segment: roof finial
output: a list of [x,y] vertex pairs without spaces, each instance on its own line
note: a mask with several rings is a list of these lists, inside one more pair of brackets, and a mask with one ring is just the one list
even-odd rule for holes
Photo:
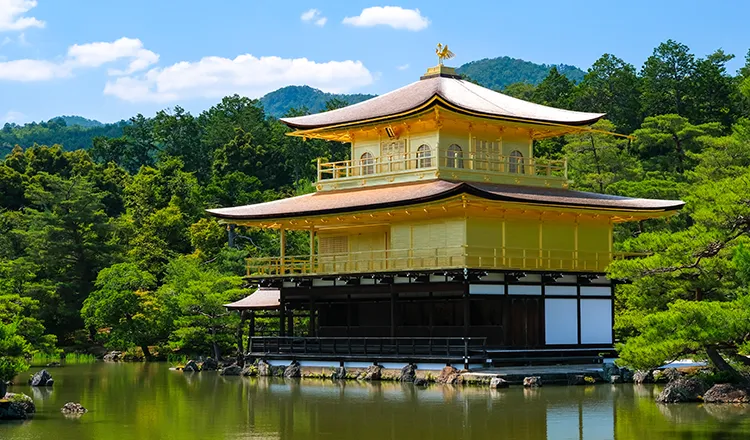
[[436,52],[439,61],[439,65],[442,66],[445,59],[449,59],[454,57],[456,55],[448,49],[448,45],[443,45],[440,43],[437,44]]

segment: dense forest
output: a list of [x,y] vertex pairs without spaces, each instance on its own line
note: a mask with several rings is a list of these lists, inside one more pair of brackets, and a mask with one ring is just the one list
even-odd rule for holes
[[[347,145],[284,136],[288,129],[265,113],[258,101],[232,95],[196,116],[179,107],[158,112],[153,118],[137,115],[122,126],[122,136],[97,136],[89,150],[66,150],[55,141],[27,148],[15,147],[0,165],[0,354],[0,379],[21,367],[28,353],[100,344],[156,357],[171,353],[231,353],[238,317],[220,306],[250,293],[242,279],[245,256],[278,254],[278,241],[271,232],[240,229],[236,248],[227,248],[226,230],[203,212],[206,208],[254,203],[311,191],[317,156],[337,161],[347,156]],[[542,104],[609,113],[595,128],[633,135],[632,140],[601,133],[582,133],[537,143],[537,157],[568,157],[575,189],[631,196],[686,200],[688,206],[675,217],[618,226],[615,236],[617,250],[644,253],[649,256],[612,263],[611,276],[629,282],[618,286],[616,324],[622,362],[637,368],[648,368],[687,354],[709,357],[717,367],[731,372],[750,350],[747,337],[750,332],[750,248],[750,51],[744,66],[736,74],[725,69],[732,56],[720,50],[700,58],[683,45],[669,40],[658,47],[639,70],[611,54],[604,54],[577,83],[553,67],[537,86],[525,82],[506,86],[505,92]],[[306,236],[291,236],[289,245],[304,254]],[[328,110],[346,104],[336,99],[327,102]],[[288,114],[302,114],[306,109],[291,109]]]
[[516,59],[505,56],[496,58],[473,61],[460,66],[456,71],[460,74],[465,75],[480,84],[491,89],[501,90],[514,83],[524,83],[536,85],[543,81],[553,67],[560,73],[575,83],[581,82],[586,72],[577,67],[563,64],[555,65],[538,64],[520,59]]

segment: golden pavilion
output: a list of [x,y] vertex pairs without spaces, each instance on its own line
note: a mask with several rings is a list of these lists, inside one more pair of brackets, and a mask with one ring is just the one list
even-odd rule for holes
[[[343,362],[398,362],[483,364],[535,359],[591,359],[613,348],[613,282],[605,277],[605,267],[618,256],[612,249],[613,224],[672,215],[684,205],[681,201],[630,198],[569,190],[566,161],[534,159],[534,140],[591,130],[590,125],[606,115],[557,109],[513,98],[464,80],[442,62],[412,84],[352,106],[322,113],[281,119],[294,130],[290,135],[350,143],[351,159],[339,162],[318,161],[317,192],[272,202],[208,210],[224,223],[280,230],[281,252],[277,257],[248,259],[248,280],[277,292],[280,335],[251,337],[250,355],[269,358]],[[310,251],[304,255],[286,255],[286,231],[305,231],[310,236]],[[307,317],[303,329],[293,318]]]

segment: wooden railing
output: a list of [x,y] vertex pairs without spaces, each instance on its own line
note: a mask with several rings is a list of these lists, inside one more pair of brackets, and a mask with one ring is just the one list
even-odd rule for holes
[[366,358],[370,356],[385,357],[405,357],[419,359],[463,359],[468,360],[474,358],[484,361],[486,357],[486,337],[410,337],[406,338],[396,337],[252,337],[249,342],[248,353],[253,354],[263,354],[294,355],[300,357],[307,355],[318,357],[324,355]]
[[417,152],[413,152],[390,156],[374,157],[366,159],[357,159],[333,162],[324,162],[318,159],[318,181],[398,174],[423,170],[434,170],[438,168],[461,170],[477,171],[498,174],[507,174],[523,176],[544,176],[551,178],[567,179],[567,159],[555,160],[528,158],[520,158],[508,156],[489,156],[485,154],[471,153],[463,153],[455,155],[442,155],[438,156],[433,153]]
[[461,268],[575,271],[603,272],[612,260],[625,258],[633,255],[607,252],[593,252],[566,250],[499,247],[460,246],[443,248],[382,250],[296,256],[252,258],[247,260],[247,276],[323,275],[334,274],[367,273],[408,270],[440,269]]

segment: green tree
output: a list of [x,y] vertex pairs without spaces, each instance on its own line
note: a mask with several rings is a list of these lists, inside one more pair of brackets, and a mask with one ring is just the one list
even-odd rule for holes
[[536,87],[532,96],[534,102],[549,106],[566,109],[570,109],[572,105],[572,100],[575,84],[565,76],[561,74],[556,67],[552,67],[549,72],[548,76]]
[[152,291],[157,283],[155,277],[132,263],[120,263],[101,270],[96,281],[96,289],[85,301],[81,310],[81,314],[87,326],[98,329],[109,328],[108,344],[115,347],[139,346],[142,350],[147,360],[152,358],[149,346],[165,339],[170,329],[171,319],[168,308],[162,305]]
[[675,114],[685,117],[689,116],[688,105],[690,88],[696,65],[695,57],[685,45],[672,40],[668,40],[657,47],[652,56],[647,59],[641,71],[642,81],[642,91],[641,100],[646,116],[651,116],[665,114]]
[[638,127],[642,120],[639,95],[640,82],[635,68],[631,65],[611,54],[604,54],[590,68],[577,88],[575,94],[576,110],[607,113],[607,118],[612,122],[619,133],[630,133]]
[[7,382],[11,380],[18,374],[28,369],[28,363],[24,359],[32,353],[31,345],[18,333],[18,323],[4,323],[0,322],[0,389],[4,397]]
[[239,319],[236,313],[227,312],[223,305],[237,300],[249,294],[250,290],[242,288],[243,282],[241,277],[223,272],[212,266],[204,265],[196,257],[184,256],[171,261],[165,278],[165,283],[159,290],[159,296],[162,300],[171,304],[176,310],[175,328],[170,338],[175,348],[184,352],[204,352],[210,349],[216,359],[221,359],[221,353],[231,348],[235,341],[235,333]]

